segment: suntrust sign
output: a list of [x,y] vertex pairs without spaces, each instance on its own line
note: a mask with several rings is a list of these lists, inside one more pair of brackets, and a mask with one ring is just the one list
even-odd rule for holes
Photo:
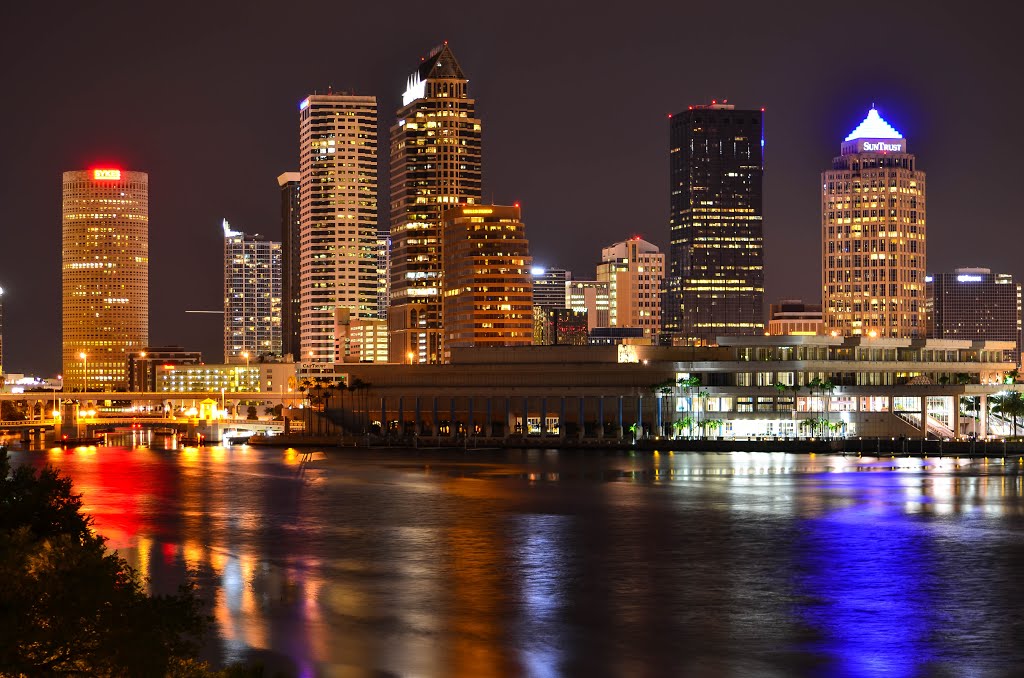
[[899,139],[897,140],[859,140],[857,143],[857,152],[862,153],[872,152],[891,153],[901,153],[906,152],[906,145],[905,140]]

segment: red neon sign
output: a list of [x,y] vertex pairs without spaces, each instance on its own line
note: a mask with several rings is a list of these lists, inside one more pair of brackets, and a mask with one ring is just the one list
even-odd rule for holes
[[121,170],[117,169],[93,169],[93,179],[99,181],[117,181],[121,179]]

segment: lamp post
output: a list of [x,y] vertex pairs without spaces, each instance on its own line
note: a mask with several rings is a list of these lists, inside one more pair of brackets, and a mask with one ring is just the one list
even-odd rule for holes
[[87,358],[87,354],[84,352],[80,352],[79,357],[83,362],[83,392],[88,392],[88,371],[87,367],[88,363]]
[[[144,375],[149,372],[147,370],[143,371],[145,366],[137,362],[136,370],[138,383],[141,387],[140,391],[146,391],[146,380]],[[139,361],[146,359],[147,352],[145,351],[139,351]],[[155,390],[155,383],[154,388]]]
[[62,391],[62,375],[57,375],[58,383],[53,385],[53,401],[54,405],[53,414],[53,418],[56,419],[59,415],[59,408],[57,396],[57,392],[58,388]]

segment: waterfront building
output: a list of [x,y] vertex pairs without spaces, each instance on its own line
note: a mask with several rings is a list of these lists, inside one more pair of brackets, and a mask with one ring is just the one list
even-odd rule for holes
[[239,362],[262,355],[282,356],[282,243],[265,240],[260,234],[249,235],[232,229],[225,218],[222,223],[224,235],[224,359],[226,363]]
[[785,335],[820,335],[825,333],[822,315],[822,308],[820,304],[807,304],[798,299],[785,299],[770,305],[769,318],[767,334],[772,336]]
[[926,228],[925,173],[918,169],[915,156],[909,153],[906,138],[881,117],[873,107],[860,125],[847,136],[841,147],[841,154],[833,159],[832,167],[821,174],[822,208],[822,299],[825,330],[843,335],[860,335],[884,337],[924,337],[926,333],[925,302]]
[[943,339],[981,339],[1013,342],[1016,348],[1005,357],[1014,362],[1020,363],[1022,320],[1022,284],[1015,282],[1011,274],[993,274],[989,268],[957,268],[951,273],[939,273],[926,276],[927,323],[928,336]]
[[391,129],[390,163],[391,227],[390,306],[388,315],[391,362],[408,362],[410,354],[415,363],[439,363],[443,361],[441,219],[443,211],[459,205],[480,203],[482,192],[481,155],[481,122],[475,111],[475,102],[469,95],[467,79],[446,42],[432,51],[409,78],[395,125]]
[[272,394],[282,397],[290,393],[297,393],[297,364],[292,362],[267,361],[245,364],[191,364],[169,365],[156,372],[156,392],[171,393],[213,393],[222,392],[226,394],[259,392]]
[[[336,373],[373,385],[368,391],[370,423],[397,433],[450,436],[459,433],[500,437],[512,434],[623,438],[634,423],[649,436],[683,435],[816,437],[823,435],[950,438],[974,431],[958,407],[961,397],[975,396],[980,400],[979,435],[1008,433],[1002,422],[988,420],[986,399],[1006,388],[1001,380],[1016,365],[1002,358],[1010,342],[815,336],[768,336],[722,337],[717,347],[628,345],[606,346],[529,346],[494,348],[451,348],[451,364],[422,366],[355,364],[334,366]],[[679,380],[696,376],[701,386],[690,389],[678,386]],[[967,375],[968,384],[954,383],[954,375]],[[664,391],[651,386],[666,383]]]
[[300,103],[300,335],[303,360],[328,363],[334,361],[335,341],[334,333],[336,308],[345,308],[357,318],[377,318],[377,278],[377,103],[375,97],[330,93],[312,94]]
[[567,308],[547,307],[533,305],[534,328],[533,345],[586,345],[588,341],[587,313],[580,311],[575,311]]
[[157,375],[161,372],[169,369],[174,366],[187,365],[200,365],[202,361],[201,351],[187,351],[181,346],[162,346],[158,347],[145,347],[141,351],[130,353],[128,357],[129,392],[153,392],[157,390]]
[[693,107],[670,117],[670,233],[669,268],[664,311],[664,335],[674,343],[713,344],[719,335],[756,335],[764,332],[763,300],[764,278],[762,181],[763,175],[763,110],[743,110],[723,101]]
[[[529,345],[533,339],[531,257],[519,206],[481,205],[477,204],[454,207],[442,213],[442,297],[444,325],[443,350],[447,352],[451,347]],[[408,362],[417,362],[417,356],[412,352]]]
[[596,327],[608,327],[610,323],[610,295],[608,282],[580,280],[566,281],[566,303],[568,308],[575,311],[585,313],[587,317],[588,332]]
[[614,327],[642,329],[645,336],[657,338],[661,331],[661,313],[662,287],[665,271],[665,257],[656,246],[637,237],[602,248],[601,262],[597,267],[596,276],[598,281],[607,282],[609,287],[609,325]]
[[282,356],[290,355],[297,359],[301,351],[301,335],[300,331],[301,305],[300,251],[301,247],[301,213],[300,194],[301,174],[297,172],[286,172],[278,176],[280,191],[281,227],[282,292],[281,313]]
[[110,391],[128,388],[127,358],[148,344],[148,175],[143,172],[106,168],[88,170],[63,172],[62,193],[62,332],[64,384],[66,390]]
[[548,309],[567,309],[566,294],[566,283],[572,279],[572,273],[565,269],[553,267],[545,267],[533,266],[531,271],[533,290],[533,306]]

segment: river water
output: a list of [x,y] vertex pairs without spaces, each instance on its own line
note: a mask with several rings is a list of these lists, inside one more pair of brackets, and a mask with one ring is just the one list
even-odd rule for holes
[[329,450],[309,462],[296,450],[236,447],[174,450],[113,448],[13,452],[14,462],[57,465],[72,477],[99,532],[151,581],[152,591],[171,592],[190,572],[197,577],[216,624],[205,654],[214,664],[253,659],[298,676],[1004,676],[1024,671],[1024,464],[1015,458],[968,461],[759,454],[586,454],[549,451],[470,452]]

